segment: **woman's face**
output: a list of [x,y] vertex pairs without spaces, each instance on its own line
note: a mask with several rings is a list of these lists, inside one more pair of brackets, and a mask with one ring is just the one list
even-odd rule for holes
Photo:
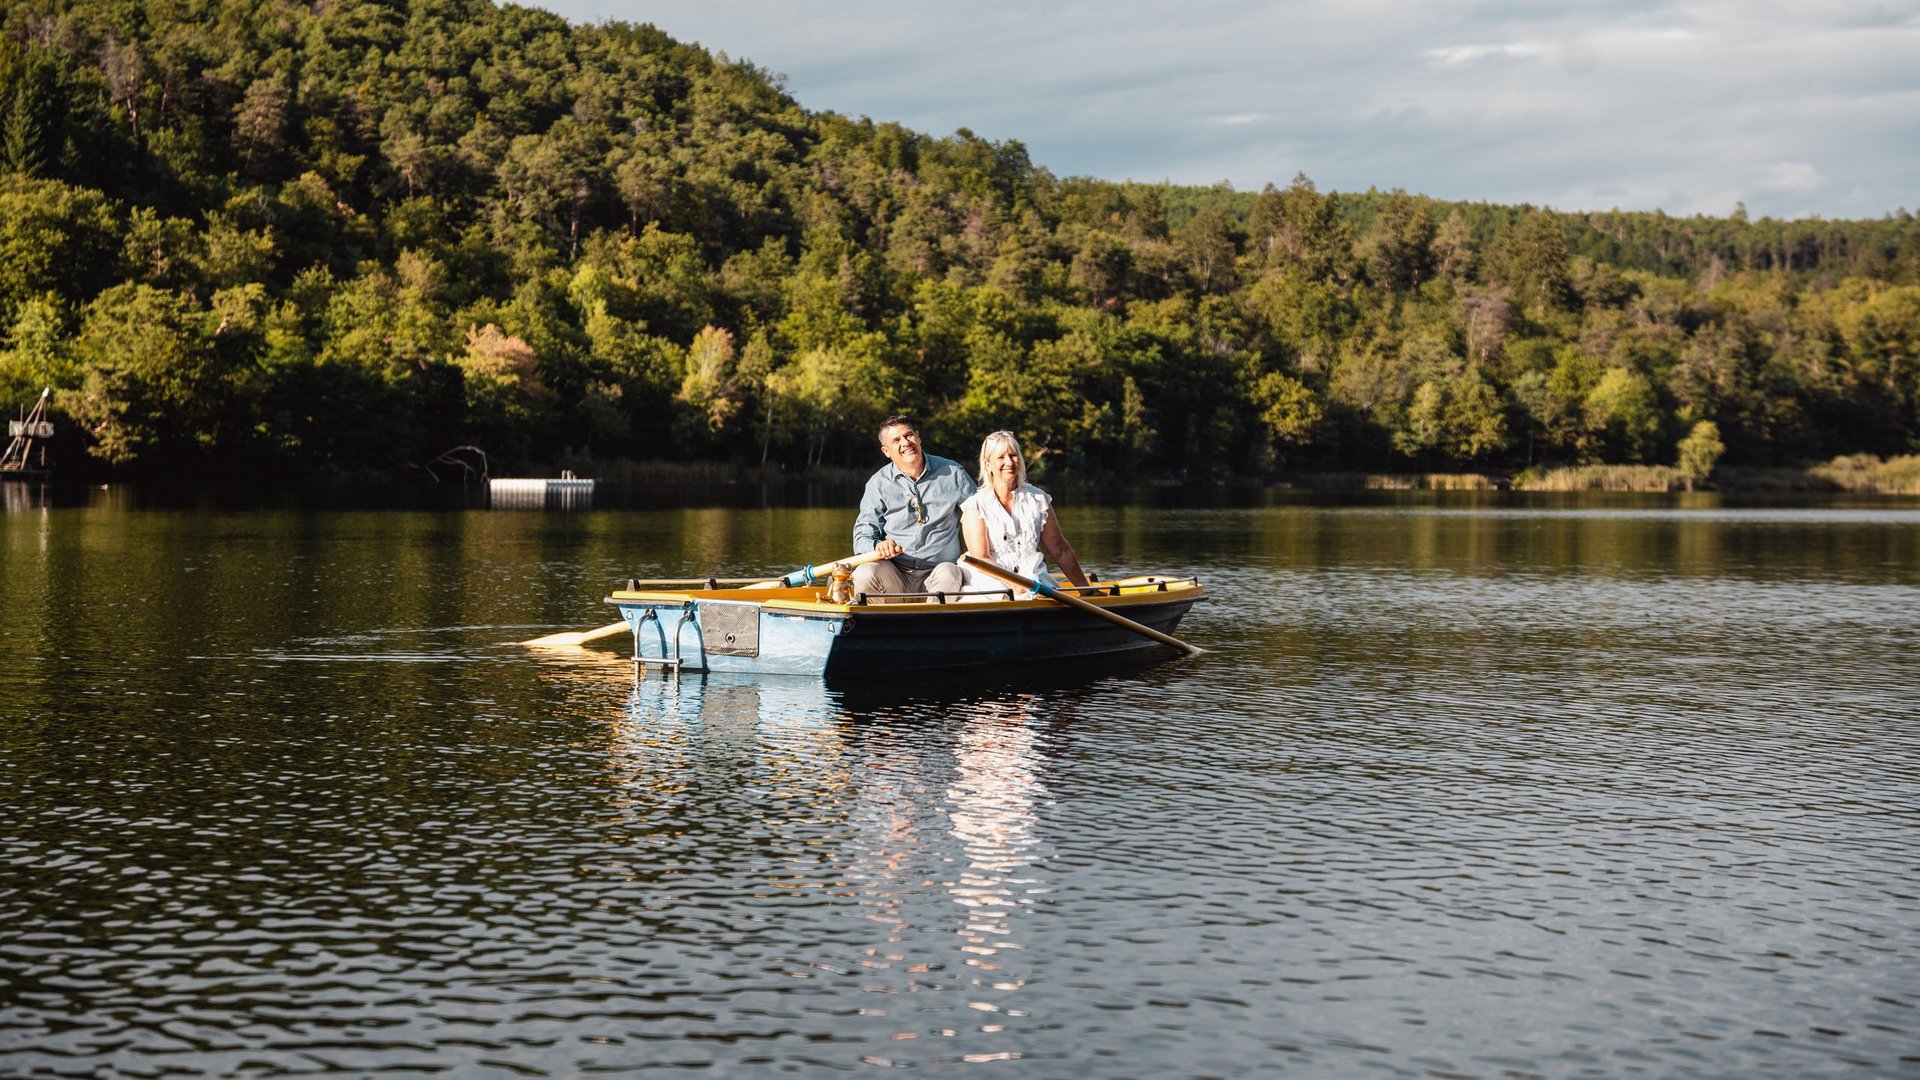
[[1021,466],[1021,457],[1018,449],[1008,443],[999,443],[990,450],[988,456],[988,476],[997,481],[1004,481],[1009,485],[1017,484]]

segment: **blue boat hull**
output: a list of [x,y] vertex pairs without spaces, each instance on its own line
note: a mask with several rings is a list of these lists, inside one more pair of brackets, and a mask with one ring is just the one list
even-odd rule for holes
[[[616,592],[609,600],[633,629],[635,661],[687,671],[814,676],[922,671],[1172,650],[1167,646],[1101,617],[1047,600],[855,605],[825,603],[817,589],[725,589],[681,592]],[[1124,588],[1121,596],[1087,598],[1130,620],[1167,634],[1204,594],[1197,583],[1144,579],[1146,584]]]

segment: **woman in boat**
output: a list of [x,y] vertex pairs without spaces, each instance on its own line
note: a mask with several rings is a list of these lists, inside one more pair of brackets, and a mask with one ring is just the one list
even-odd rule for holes
[[[1088,584],[1072,545],[1066,539],[1053,512],[1051,497],[1027,482],[1024,460],[1018,440],[1010,431],[997,431],[985,437],[980,451],[979,489],[962,504],[962,536],[970,553],[1028,578],[1052,581],[1045,569],[1049,556],[1073,585]],[[998,580],[967,569],[967,589],[1000,588]]]

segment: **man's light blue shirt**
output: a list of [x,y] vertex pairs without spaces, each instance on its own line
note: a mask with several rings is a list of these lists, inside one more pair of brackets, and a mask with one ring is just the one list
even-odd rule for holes
[[[961,505],[977,489],[974,479],[954,460],[925,454],[926,466],[918,480],[909,477],[890,462],[871,476],[865,487],[853,530],[855,554],[871,551],[882,539],[894,539],[906,552],[892,560],[904,569],[927,571],[939,563],[956,561],[964,548],[960,531]],[[922,507],[923,521],[917,519],[915,505]]]

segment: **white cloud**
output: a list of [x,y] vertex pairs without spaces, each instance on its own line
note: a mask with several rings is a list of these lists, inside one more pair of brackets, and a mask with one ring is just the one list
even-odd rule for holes
[[1427,50],[1425,54],[1445,66],[1455,66],[1490,59],[1537,59],[1549,56],[1553,50],[1543,42],[1516,42],[1503,44],[1476,44],[1452,46]]
[[788,9],[750,0],[545,0],[546,5],[573,19],[648,21],[670,34],[789,75],[788,89],[807,108],[889,119],[938,136],[963,126],[988,139],[1023,141],[1035,161],[1055,173],[1260,187],[1304,171],[1324,190],[1406,189],[1452,199],[1723,214],[1742,198],[1756,216],[1874,217],[1917,200],[1910,186],[1920,164],[1920,6],[1875,0],[1623,0],[1600,5],[1542,5],[1505,0],[1189,0],[1177,7],[1135,0],[1095,3],[1007,0],[960,6],[920,0],[818,0]]
[[1819,171],[1813,165],[1803,162],[1777,162],[1760,168],[1756,182],[1759,190],[1776,192],[1803,193],[1818,191],[1825,183]]

